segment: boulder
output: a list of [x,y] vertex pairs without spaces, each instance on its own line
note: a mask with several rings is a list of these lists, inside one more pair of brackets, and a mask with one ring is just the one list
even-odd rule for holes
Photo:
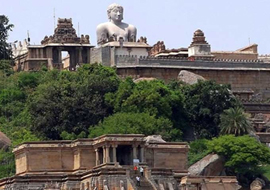
[[0,149],[9,147],[11,145],[11,141],[5,134],[0,131]]
[[197,83],[198,81],[199,80],[203,80],[203,81],[207,80],[203,77],[194,73],[184,70],[181,70],[177,78],[180,81],[182,81],[186,83],[191,85]]
[[260,190],[265,186],[265,182],[261,179],[260,178],[256,178],[250,185],[250,190]]
[[190,166],[188,170],[190,175],[201,176],[217,176],[224,175],[224,159],[220,156],[216,154],[209,154],[191,166]]
[[162,135],[153,135],[145,137],[146,144],[147,143],[154,143],[163,142],[167,142],[163,140],[161,136]]
[[140,77],[142,78],[139,78],[133,81],[136,83],[140,82],[141,81],[147,81],[158,80],[156,78],[150,77],[149,78],[145,77]]

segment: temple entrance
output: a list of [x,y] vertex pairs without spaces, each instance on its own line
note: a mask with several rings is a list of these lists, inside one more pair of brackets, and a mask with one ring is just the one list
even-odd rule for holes
[[65,70],[69,70],[70,60],[70,56],[68,51],[63,51],[61,52],[62,56],[62,61],[64,71]]
[[132,146],[130,145],[118,145],[117,150],[116,148],[117,162],[121,165],[132,165]]

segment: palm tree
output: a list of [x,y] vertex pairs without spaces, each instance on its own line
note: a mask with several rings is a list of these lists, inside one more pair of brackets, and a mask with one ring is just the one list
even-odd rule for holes
[[243,109],[241,107],[238,107],[234,108],[230,108],[226,110],[221,114],[220,118],[221,122],[220,124],[221,132],[219,133],[224,134],[233,134],[236,136],[245,135],[243,134],[248,134],[253,131],[254,131],[253,127],[250,121],[249,120],[249,114],[245,113]]

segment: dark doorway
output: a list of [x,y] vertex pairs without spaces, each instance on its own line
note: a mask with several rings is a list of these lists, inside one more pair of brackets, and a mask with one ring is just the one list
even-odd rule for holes
[[103,149],[102,148],[98,148],[99,160],[99,164],[103,164]]
[[117,150],[116,148],[117,162],[121,165],[132,165],[132,146],[130,145],[118,145]]

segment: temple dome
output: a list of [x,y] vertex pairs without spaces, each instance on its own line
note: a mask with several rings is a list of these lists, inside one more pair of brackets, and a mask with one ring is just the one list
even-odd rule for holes
[[197,36],[204,36],[204,34],[202,30],[199,29],[194,32],[194,37]]
[[191,45],[196,44],[207,44],[207,42],[205,40],[204,32],[201,30],[199,29],[194,32],[193,40],[191,44]]

